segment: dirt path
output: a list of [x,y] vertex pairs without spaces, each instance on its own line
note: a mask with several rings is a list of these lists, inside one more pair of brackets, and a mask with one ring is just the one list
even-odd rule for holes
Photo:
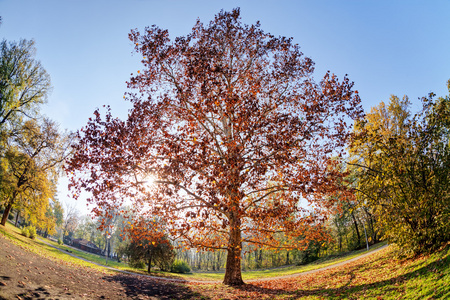
[[[131,272],[118,269],[94,262],[90,261],[66,251],[55,246],[39,238],[39,240],[48,245],[54,248],[71,256],[82,260],[108,269],[112,271],[119,272],[131,275],[135,275],[156,280],[160,280],[164,281],[184,283],[209,284],[221,283],[221,281],[215,280],[216,281],[208,280],[199,281],[201,280],[179,279],[167,278],[141,274]],[[305,275],[318,272],[329,269],[341,266],[354,261],[365,257],[383,249],[389,245],[385,245],[381,247],[358,256],[348,260],[317,269],[297,273],[293,274],[274,277],[268,277],[264,278],[244,280],[247,282],[268,281],[273,280],[285,279]]]

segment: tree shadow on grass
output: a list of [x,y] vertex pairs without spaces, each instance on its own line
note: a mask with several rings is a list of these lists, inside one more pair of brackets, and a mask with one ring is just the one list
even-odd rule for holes
[[121,284],[128,298],[141,298],[142,296],[151,297],[156,297],[159,299],[188,299],[201,297],[206,300],[211,298],[205,297],[196,292],[192,291],[189,287],[184,284],[161,280],[157,280],[142,276],[138,276],[121,274],[103,277],[103,279],[111,282],[115,282]]
[[[416,270],[382,281],[376,281],[372,283],[356,285],[352,285],[352,281],[356,278],[355,271],[360,271],[363,266],[359,265],[346,271],[345,274],[350,276],[346,283],[337,288],[328,288],[305,290],[300,289],[291,291],[281,288],[267,288],[252,284],[247,284],[236,288],[236,290],[244,292],[255,292],[261,295],[274,296],[283,296],[283,299],[299,299],[306,296],[318,296],[330,299],[363,299],[364,295],[364,291],[370,292],[371,288],[384,293],[393,292],[400,292],[397,285],[402,286],[403,283],[413,278],[426,276],[432,272],[438,273],[443,272],[450,267],[450,256],[448,256],[441,260],[430,263]],[[448,294],[448,286],[442,285],[427,292],[429,294],[422,294],[419,296],[428,297],[433,297],[433,299],[444,299]]]

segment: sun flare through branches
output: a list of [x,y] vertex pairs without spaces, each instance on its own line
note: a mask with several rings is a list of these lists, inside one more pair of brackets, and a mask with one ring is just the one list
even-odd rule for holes
[[[334,192],[344,192],[339,184],[343,178],[339,159],[350,136],[348,121],[362,117],[359,95],[351,89],[353,85],[346,76],[342,81],[328,72],[318,84],[312,78],[314,63],[302,54],[291,38],[275,37],[261,30],[259,23],[250,26],[241,23],[239,8],[229,12],[221,11],[207,26],[198,21],[189,35],[170,41],[168,32],[155,26],[146,28],[143,32],[133,29],[129,36],[142,58],[143,67],[128,83],[130,90],[126,97],[133,105],[127,120],[123,121],[113,117],[109,111],[101,118],[99,111],[80,133],[74,156],[68,164],[68,171],[74,174],[71,179],[72,190],[76,193],[86,188],[93,194],[92,201],[107,211],[129,198],[135,209],[161,221],[171,237],[183,242],[183,246],[206,250],[222,249],[228,252],[224,284],[242,285],[241,268],[242,243],[269,248],[302,248],[310,239],[325,239],[322,225],[327,210],[334,206]],[[307,210],[299,204],[307,201],[315,206],[314,211]],[[148,179],[141,174],[153,174]]]

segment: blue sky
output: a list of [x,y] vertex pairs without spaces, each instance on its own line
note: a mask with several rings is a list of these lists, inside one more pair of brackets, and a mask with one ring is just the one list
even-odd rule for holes
[[[342,78],[347,73],[359,92],[366,112],[381,101],[388,101],[391,94],[399,96],[408,95],[415,109],[420,108],[418,98],[432,91],[441,96],[449,94],[445,84],[450,77],[450,1],[382,1],[319,1],[282,1],[198,1],[108,0],[104,1],[88,0],[33,0],[0,0],[0,15],[3,20],[0,30],[0,37],[9,40],[36,39],[37,56],[52,78],[53,91],[43,113],[60,123],[61,127],[75,131],[83,126],[96,108],[106,104],[111,105],[113,114],[125,119],[130,105],[122,99],[130,74],[140,69],[139,56],[132,53],[133,47],[127,36],[130,30],[136,28],[143,30],[146,26],[155,25],[168,30],[172,38],[189,33],[198,17],[206,24],[222,9],[229,11],[240,6],[243,23],[252,24],[259,20],[264,31],[277,35],[292,37],[300,46],[304,54],[316,63],[315,77],[318,81],[328,69]],[[59,200],[68,201],[66,183],[63,178],[59,186]],[[86,212],[85,203],[81,201],[76,203],[80,212]]]

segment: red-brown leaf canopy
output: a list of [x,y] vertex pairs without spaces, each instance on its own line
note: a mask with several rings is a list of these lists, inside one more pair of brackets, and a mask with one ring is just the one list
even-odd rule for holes
[[[170,41],[168,32],[155,26],[146,29],[143,33],[133,29],[130,36],[137,52],[143,55],[143,68],[130,80],[128,97],[133,106],[126,121],[114,119],[109,111],[103,120],[97,110],[96,117],[81,131],[75,154],[67,170],[75,171],[71,185],[77,195],[84,188],[92,193],[91,200],[104,208],[122,205],[123,199],[130,199],[142,214],[144,210],[165,220],[172,233],[182,235],[195,247],[227,248],[230,227],[239,228],[243,241],[271,246],[280,246],[280,239],[272,239],[275,232],[286,232],[304,239],[318,223],[319,209],[325,209],[332,205],[329,195],[334,192],[342,175],[338,170],[335,157],[342,153],[350,132],[346,120],[359,118],[362,114],[359,97],[352,89],[353,84],[346,78],[340,81],[328,72],[318,85],[312,78],[314,63],[304,56],[290,38],[276,37],[261,31],[259,23],[249,26],[241,23],[238,9],[230,13],[221,12],[206,26],[198,21],[189,35]],[[305,198],[317,208],[313,217],[302,210],[299,204]],[[151,175],[156,181],[151,189],[141,182]]]

